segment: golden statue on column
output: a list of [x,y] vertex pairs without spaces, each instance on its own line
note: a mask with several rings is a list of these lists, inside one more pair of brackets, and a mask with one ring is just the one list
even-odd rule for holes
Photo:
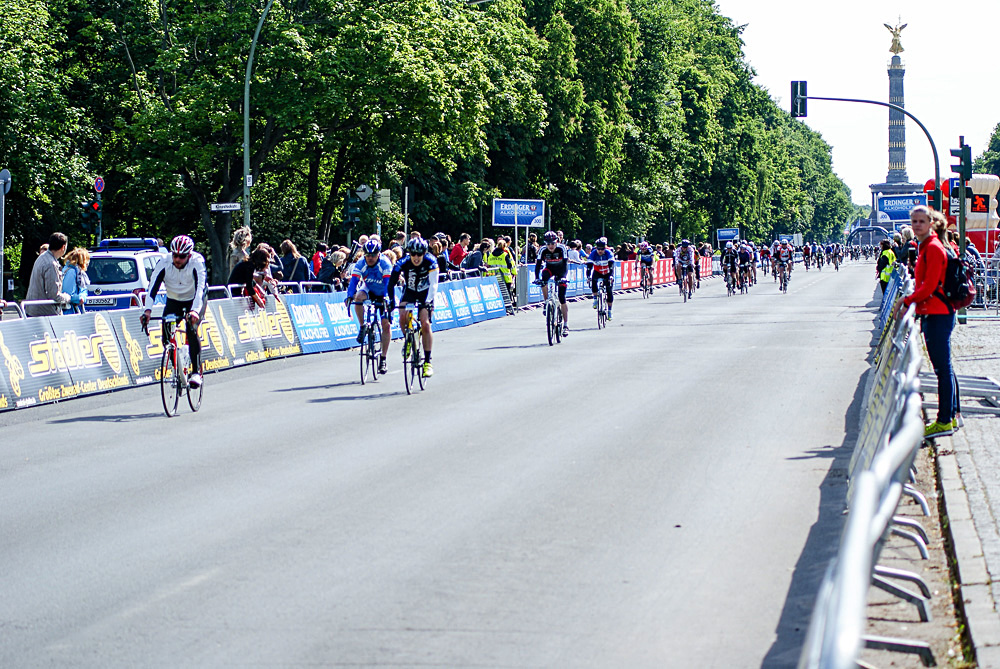
[[892,33],[893,37],[892,43],[890,48],[890,52],[897,55],[904,51],[904,49],[901,44],[900,35],[902,30],[906,28],[908,24],[898,25],[894,28],[888,24],[884,24],[887,29]]

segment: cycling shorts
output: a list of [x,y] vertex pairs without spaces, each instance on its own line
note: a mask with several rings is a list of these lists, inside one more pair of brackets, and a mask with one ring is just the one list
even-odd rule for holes
[[644,257],[640,256],[640,260],[643,265],[649,267],[653,266],[653,258],[651,257]]
[[613,287],[614,283],[610,274],[601,275],[595,274],[592,275],[590,283],[592,293],[596,294],[598,287],[598,283],[602,281],[604,282],[609,305],[613,300]]
[[409,304],[417,305],[419,309],[425,309],[432,313],[433,309],[433,302],[427,303],[428,290],[419,291],[410,289],[405,289],[401,297],[399,305],[401,308]]
[[544,268],[541,273],[540,280],[544,286],[547,283],[549,279],[555,279],[557,284],[558,301],[562,304],[566,304],[567,280],[566,275],[554,275],[548,268]]

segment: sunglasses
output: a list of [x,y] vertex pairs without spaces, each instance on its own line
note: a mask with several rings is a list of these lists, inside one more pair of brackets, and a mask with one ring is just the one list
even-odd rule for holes
[[425,253],[423,252],[411,252],[408,254],[412,257],[421,257],[425,255]]
[[184,259],[188,258],[190,254],[189,254],[172,253],[173,258],[178,259]]

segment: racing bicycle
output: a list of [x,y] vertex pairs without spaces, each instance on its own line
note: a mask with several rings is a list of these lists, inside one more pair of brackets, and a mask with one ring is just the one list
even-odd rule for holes
[[653,289],[653,283],[652,266],[643,264],[641,268],[641,286],[644,299],[652,296]]
[[603,329],[606,325],[608,318],[607,295],[606,297],[605,286],[603,281],[599,281],[597,288],[597,316],[598,330]]
[[419,311],[420,305],[410,304],[405,308],[409,316],[403,320],[407,322],[400,324],[403,330],[403,346],[402,350],[403,362],[403,372],[404,382],[407,394],[412,394],[413,389],[418,385],[423,391],[427,380],[423,373],[423,355],[421,329],[419,318]]
[[[180,343],[177,326],[178,320],[176,315],[170,315],[164,318],[151,318],[150,321],[161,320],[164,325],[166,343],[164,347],[159,370],[159,379],[162,403],[167,416],[172,417],[177,415],[182,394],[186,394],[188,403],[193,412],[197,412],[201,407],[204,384],[204,376],[200,387],[192,388],[187,381],[193,370],[187,342]],[[142,329],[148,336],[148,322]],[[204,369],[199,369],[199,374]]]
[[[563,319],[561,307],[557,297],[558,291],[558,287],[555,277],[549,279],[548,297],[543,306],[546,319],[546,325],[547,339],[550,346],[561,342],[563,327]],[[537,285],[542,285],[541,279],[534,282]]]
[[386,312],[385,302],[374,302],[365,300],[364,321],[361,326],[365,331],[359,352],[360,364],[360,374],[362,386],[366,383],[366,377],[370,376],[372,381],[376,381],[378,377],[378,365],[381,352],[381,336],[382,328],[381,321]]

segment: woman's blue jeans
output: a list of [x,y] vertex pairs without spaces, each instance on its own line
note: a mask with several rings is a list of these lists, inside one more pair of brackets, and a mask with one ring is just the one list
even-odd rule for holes
[[942,424],[949,424],[960,410],[958,381],[953,369],[951,358],[950,339],[956,316],[947,314],[930,314],[921,317],[921,329],[923,333],[928,354],[938,380],[938,397],[939,403],[937,421]]

